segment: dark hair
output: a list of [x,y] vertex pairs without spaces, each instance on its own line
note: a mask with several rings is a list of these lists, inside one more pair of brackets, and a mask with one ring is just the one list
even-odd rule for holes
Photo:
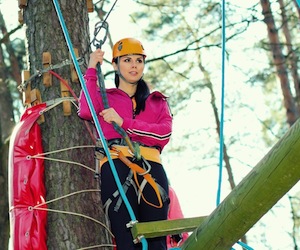
[[[140,112],[145,110],[145,104],[146,100],[150,93],[150,90],[146,82],[141,78],[137,83],[137,89],[135,95],[134,95],[136,103],[136,109],[135,114],[139,114]],[[115,85],[118,89],[119,85],[120,79],[116,71],[115,76]]]

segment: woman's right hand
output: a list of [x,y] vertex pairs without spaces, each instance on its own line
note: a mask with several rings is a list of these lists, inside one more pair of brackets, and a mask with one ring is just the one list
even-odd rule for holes
[[88,68],[96,68],[97,64],[98,63],[102,64],[103,60],[103,58],[104,52],[99,48],[100,49],[96,49],[94,52],[93,51],[90,55],[89,61]]

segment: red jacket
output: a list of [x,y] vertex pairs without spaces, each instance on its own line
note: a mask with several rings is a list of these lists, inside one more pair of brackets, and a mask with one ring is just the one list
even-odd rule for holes
[[[109,106],[115,109],[118,114],[123,118],[123,122],[122,127],[133,141],[137,141],[148,146],[159,146],[162,150],[170,139],[172,131],[172,117],[165,96],[159,92],[155,91],[149,95],[146,101],[145,110],[141,112],[133,118],[133,104],[131,98],[122,90],[116,88],[106,89]],[[99,114],[104,108],[101,96],[100,89],[97,84],[97,71],[93,68],[88,68],[85,75],[86,85],[96,113]],[[98,115],[98,119],[105,138],[108,140],[116,138],[121,138],[121,135],[114,129],[112,125],[104,121],[102,117]],[[91,120],[92,118],[84,93],[81,91],[79,102],[79,109],[78,113],[80,117],[87,120]]]

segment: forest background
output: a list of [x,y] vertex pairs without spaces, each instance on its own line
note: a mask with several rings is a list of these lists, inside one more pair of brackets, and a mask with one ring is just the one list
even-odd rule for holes
[[[215,209],[219,174],[219,131],[221,108],[222,76],[225,76],[224,143],[224,173],[222,185],[222,200],[228,194],[286,132],[299,117],[299,88],[300,84],[299,71],[299,8],[296,1],[228,1],[225,6],[226,12],[226,47],[225,72],[222,72],[222,27],[221,2],[207,1],[138,1],[122,0],[118,2],[108,17],[109,29],[109,39],[103,46],[107,60],[103,66],[105,81],[109,87],[112,80],[110,61],[111,45],[120,38],[133,36],[140,39],[146,48],[148,61],[145,77],[153,89],[157,89],[167,94],[174,119],[173,137],[162,156],[171,184],[179,197],[185,217],[190,217],[210,214]],[[24,109],[17,88],[21,81],[20,71],[27,68],[24,27],[18,23],[18,1],[1,0],[1,76],[0,106],[1,110],[0,126],[2,148]],[[300,202],[299,183],[273,207],[247,234],[247,244],[255,249],[299,249],[300,241]],[[94,11],[89,14],[90,34],[92,38],[95,25],[108,12],[114,1],[94,1]],[[4,232],[8,213],[5,209],[7,200],[1,190],[1,214],[5,214],[1,221],[0,229]],[[7,187],[6,169],[2,163],[0,181],[1,187]],[[7,110],[10,105],[13,112],[13,118]],[[13,56],[17,59],[17,68],[14,63]]]

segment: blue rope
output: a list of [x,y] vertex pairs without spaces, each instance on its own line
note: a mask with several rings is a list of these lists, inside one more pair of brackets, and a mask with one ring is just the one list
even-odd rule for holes
[[243,247],[244,249],[251,250],[255,250],[253,248],[244,243],[240,241],[238,242],[237,243]]
[[296,0],[297,3],[299,8],[300,8],[300,0]]
[[[221,102],[221,106],[220,127],[220,141],[219,162],[219,177],[218,181],[217,200],[216,202],[218,207],[219,203],[220,205],[221,195],[222,178],[223,172],[223,161],[224,139],[224,115],[225,85],[225,68],[226,36],[226,28],[225,15],[226,17],[225,10],[225,0],[222,0],[222,69],[221,67],[222,75],[222,81]],[[247,250],[252,250],[254,249],[250,247],[246,244],[240,241],[236,242]],[[234,248],[231,249],[234,250]]]
[[[74,64],[75,69],[79,77],[82,89],[86,97],[88,105],[94,121],[96,129],[100,137],[103,147],[108,159],[110,166],[118,188],[120,194],[129,213],[131,219],[134,224],[137,220],[130,204],[122,187],[116,168],[112,159],[101,128],[94,108],[88,91],[85,85],[85,82],[75,55],[70,37],[69,36],[67,28],[61,12],[60,7],[57,0],[53,0],[54,5],[61,25],[67,44],[69,50],[71,54],[72,60]],[[146,240],[144,237],[140,239],[144,250],[148,250],[148,245]]]
[[218,182],[217,199],[216,204],[217,202],[217,207],[220,203],[222,181],[223,159],[223,152],[224,138],[223,134],[224,126],[224,106],[225,78],[225,47],[226,43],[225,14],[225,0],[222,0],[222,7],[223,5],[222,12],[222,69],[221,67],[222,73],[222,78],[221,103],[221,107],[220,128],[220,132],[219,130],[220,136],[220,141],[219,162],[219,177]]

